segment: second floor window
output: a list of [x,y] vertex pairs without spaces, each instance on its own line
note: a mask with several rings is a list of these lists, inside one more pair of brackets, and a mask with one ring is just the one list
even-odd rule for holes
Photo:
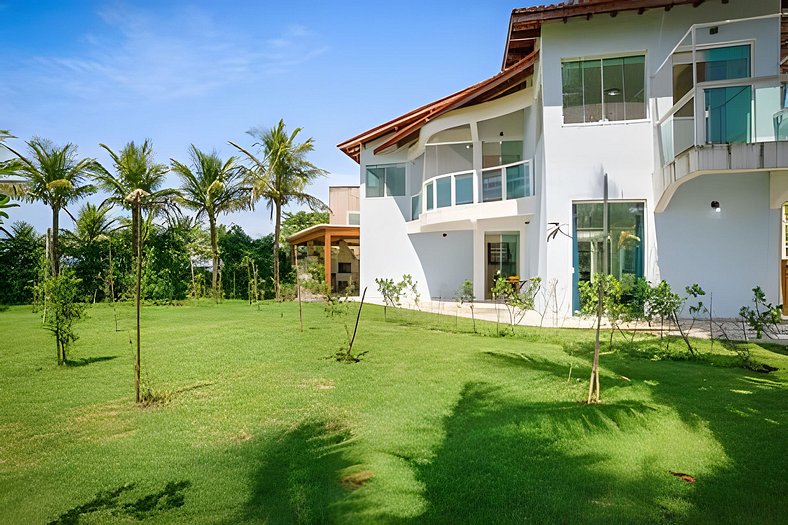
[[406,173],[404,164],[392,164],[386,165],[368,166],[366,170],[366,197],[404,196],[406,192]]
[[617,121],[642,119],[646,118],[645,84],[645,55],[623,57],[562,62],[562,83],[564,123],[590,123],[604,121]]

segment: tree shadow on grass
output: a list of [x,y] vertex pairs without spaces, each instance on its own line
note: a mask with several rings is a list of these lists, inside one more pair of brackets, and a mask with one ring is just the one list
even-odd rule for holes
[[94,363],[101,362],[110,361],[118,358],[120,356],[100,356],[98,357],[88,357],[76,359],[67,359],[65,363],[67,367],[81,367],[89,365]]
[[252,482],[253,491],[246,505],[245,518],[249,521],[271,523],[315,523],[338,522],[340,511],[337,505],[355,489],[364,484],[371,474],[348,474],[356,463],[349,459],[349,442],[351,435],[348,430],[337,425],[314,421],[308,421],[261,444],[253,442],[249,445],[254,457],[250,460],[256,462]]
[[606,366],[622,374],[628,374],[635,380],[647,380],[654,402],[671,407],[685,424],[708,428],[724,451],[727,462],[710,476],[699,476],[691,497],[692,509],[687,516],[687,521],[695,523],[784,523],[788,506],[788,442],[785,431],[788,420],[788,386],[779,376],[767,375],[738,368],[724,368],[701,362],[652,362],[646,369],[634,359],[608,359]]
[[672,481],[669,475],[647,466],[625,477],[617,477],[605,469],[606,455],[572,451],[571,442],[596,433],[615,433],[643,425],[642,413],[653,409],[640,403],[633,403],[588,406],[577,403],[522,403],[509,399],[496,388],[484,383],[467,383],[453,412],[445,421],[445,437],[433,460],[425,464],[413,464],[418,479],[425,487],[426,511],[413,521],[419,523],[563,523],[655,522],[665,519],[666,510],[655,499],[665,494],[665,486]]
[[184,492],[191,484],[188,480],[173,482],[168,482],[162,490],[141,496],[135,500],[123,503],[122,498],[124,494],[135,489],[136,484],[132,483],[122,485],[114,489],[105,491],[99,491],[91,501],[68,510],[50,523],[50,525],[70,525],[80,523],[82,517],[99,512],[105,512],[115,516],[125,516],[141,520],[154,517],[159,513],[184,506],[185,501]]

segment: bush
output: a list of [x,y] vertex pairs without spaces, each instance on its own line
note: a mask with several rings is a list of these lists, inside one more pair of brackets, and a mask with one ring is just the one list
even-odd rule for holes
[[79,293],[81,281],[74,276],[73,270],[64,268],[59,276],[47,278],[42,284],[43,292],[45,299],[44,322],[47,329],[52,332],[56,340],[58,363],[60,365],[67,363],[67,349],[79,338],[73,330],[73,323],[84,317],[86,305]]

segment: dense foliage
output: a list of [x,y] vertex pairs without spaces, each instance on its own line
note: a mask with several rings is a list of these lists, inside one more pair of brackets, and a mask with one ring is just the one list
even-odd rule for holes
[[[144,300],[162,303],[181,301],[193,296],[210,297],[211,255],[207,229],[183,220],[172,220],[160,225],[151,224],[145,238],[142,279],[142,296]],[[93,302],[132,299],[134,291],[134,279],[130,229],[126,220],[113,223],[113,228],[98,237],[87,239],[77,228],[62,237],[63,265],[71,269],[78,281],[77,293]],[[251,258],[257,267],[260,291],[267,298],[274,297],[273,274],[273,238],[271,234],[255,239],[248,235],[240,226],[219,226],[218,235],[221,257],[221,291],[224,298],[248,299],[248,269],[242,264],[245,257]],[[19,222],[8,228],[10,235],[0,235],[0,304],[29,304],[34,300],[33,289],[40,279],[39,268],[45,257],[45,239],[30,224]],[[280,264],[284,283],[293,283],[294,279],[289,253],[284,247],[280,251]],[[82,213],[77,218],[79,224]]]

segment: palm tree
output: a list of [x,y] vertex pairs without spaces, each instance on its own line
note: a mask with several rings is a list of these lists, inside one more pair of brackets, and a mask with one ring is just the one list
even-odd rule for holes
[[172,170],[178,174],[182,181],[180,202],[185,206],[196,211],[198,220],[202,215],[208,218],[212,258],[212,290],[215,301],[219,302],[218,284],[219,264],[219,252],[217,228],[217,218],[219,214],[244,208],[246,189],[242,186],[241,173],[236,164],[237,158],[233,156],[223,162],[215,151],[207,155],[192,144],[189,151],[191,168],[171,158]]
[[113,162],[115,175],[104,170],[95,177],[103,189],[111,194],[105,201],[132,210],[132,252],[135,260],[136,274],[135,292],[136,306],[136,339],[135,382],[136,402],[140,403],[140,316],[141,294],[142,252],[142,211],[148,210],[150,219],[157,208],[165,204],[167,200],[178,194],[175,190],[162,188],[168,168],[165,164],[156,163],[151,142],[147,139],[139,146],[130,141],[118,154],[104,144],[100,144],[109,154]]
[[[87,202],[78,212],[75,221],[74,231],[64,231],[64,238],[67,242],[66,245],[79,260],[75,269],[85,285],[93,289],[94,302],[99,289],[97,285],[102,282],[102,275],[106,270],[101,254],[103,242],[107,242],[110,269],[107,271],[111,272],[111,234],[121,227],[115,225],[119,220],[110,216],[111,207],[107,202],[97,206]],[[109,279],[113,277],[108,273]]]
[[19,178],[18,185],[21,199],[32,202],[41,201],[52,209],[52,241],[50,249],[50,262],[53,276],[57,276],[59,272],[58,238],[59,234],[59,212],[66,209],[69,204],[95,192],[95,188],[91,185],[82,183],[89,177],[99,172],[102,167],[92,158],[77,159],[77,146],[70,143],[62,147],[55,146],[51,141],[36,137],[27,142],[30,153],[29,157],[25,157],[6,144],[1,144],[17,157],[4,163],[4,171],[8,174]]
[[267,130],[253,129],[248,133],[259,140],[254,145],[262,150],[263,158],[261,159],[242,147],[232,142],[229,143],[242,152],[250,163],[249,167],[245,168],[246,179],[252,190],[252,205],[259,199],[264,199],[275,223],[274,234],[274,279],[276,299],[280,300],[279,271],[279,254],[282,208],[291,203],[307,204],[312,210],[326,210],[327,206],[321,201],[305,192],[306,187],[319,176],[324,176],[326,172],[305,159],[306,155],[314,150],[314,141],[311,137],[300,143],[295,141],[302,128],[297,128],[290,134],[286,133],[284,121],[280,120],[274,128]]

